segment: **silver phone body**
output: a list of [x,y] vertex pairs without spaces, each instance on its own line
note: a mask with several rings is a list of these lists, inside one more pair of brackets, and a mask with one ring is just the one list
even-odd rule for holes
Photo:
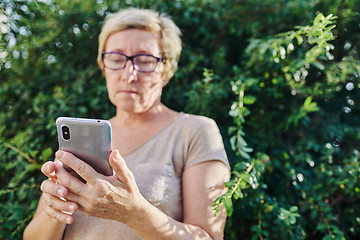
[[[111,150],[111,125],[109,121],[105,120],[91,119],[81,118],[59,117],[56,121],[58,135],[59,149],[69,152],[90,165],[98,172],[104,175],[109,176],[113,174],[113,170],[110,166],[108,161]],[[74,172],[69,166],[64,165],[65,169],[70,172]]]

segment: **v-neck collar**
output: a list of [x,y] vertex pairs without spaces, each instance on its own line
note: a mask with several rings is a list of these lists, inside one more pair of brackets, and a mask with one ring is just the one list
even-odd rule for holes
[[184,113],[183,112],[179,112],[179,114],[166,126],[159,131],[159,132],[155,134],[150,138],[143,143],[127,154],[122,156],[125,158],[126,158],[134,154],[139,151],[147,145],[153,141],[161,135],[166,131],[171,128],[174,124],[179,118],[183,117]]

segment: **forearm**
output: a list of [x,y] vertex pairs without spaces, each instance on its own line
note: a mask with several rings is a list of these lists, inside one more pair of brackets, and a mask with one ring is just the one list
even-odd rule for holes
[[42,212],[34,219],[32,220],[26,228],[23,235],[23,239],[26,240],[36,239],[37,240],[47,239],[51,240],[62,239],[63,234],[66,224],[60,222],[54,219],[49,217],[46,213]]
[[139,214],[138,220],[132,223],[126,224],[143,239],[149,240],[168,239],[174,240],[181,239],[202,239],[200,240],[212,239],[206,231],[200,227],[189,224],[183,223],[175,220],[171,218],[149,203],[148,202],[147,208],[143,210],[143,214]]
[[42,204],[40,199],[38,208],[36,213],[31,221],[26,228],[23,234],[23,239],[26,240],[30,240],[34,239],[39,240],[45,240],[49,239],[53,240],[62,239],[66,224],[59,221],[47,215],[45,211],[42,208]]

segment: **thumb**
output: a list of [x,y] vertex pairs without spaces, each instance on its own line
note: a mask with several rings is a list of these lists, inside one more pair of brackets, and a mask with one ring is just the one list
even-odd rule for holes
[[57,181],[57,177],[55,173],[56,167],[55,163],[51,161],[47,161],[49,162],[44,163],[41,168],[41,172],[45,175],[50,179],[56,182]]
[[109,162],[114,171],[114,175],[122,182],[125,184],[130,182],[133,178],[133,174],[132,173],[127,166],[125,162],[125,161],[121,155],[118,150],[113,150],[110,155],[109,158]]

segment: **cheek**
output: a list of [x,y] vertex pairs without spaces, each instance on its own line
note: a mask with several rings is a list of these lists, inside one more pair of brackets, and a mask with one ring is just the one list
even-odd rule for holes
[[161,64],[159,67],[159,74],[161,75],[162,83],[163,87],[168,83],[170,79],[167,71],[166,70],[166,66],[165,64]]
[[106,80],[114,78],[114,75],[115,71],[110,71],[112,70],[105,69],[104,74],[104,76]]
[[162,86],[162,82],[160,81],[150,81],[152,82],[148,82],[142,86],[145,88],[143,89],[148,91],[151,92],[158,92],[160,90],[161,92]]
[[143,91],[145,99],[156,99],[161,97],[161,96],[163,85],[161,81],[153,81],[151,82],[147,82],[147,83],[143,85]]
[[106,84],[106,86],[109,93],[110,93],[110,92],[112,88],[112,83],[111,78],[107,77],[105,78]]
[[155,85],[155,83],[159,83],[160,82],[162,86],[165,81],[166,83],[166,80],[165,65],[161,63],[159,64],[158,64],[154,72],[153,72],[149,75],[149,79],[151,79],[151,83],[152,81]]
[[155,71],[154,72],[145,74],[139,74],[138,77],[139,83],[140,83],[146,88],[153,88],[157,86],[158,85],[162,86],[164,82],[163,72]]
[[117,80],[119,77],[118,73],[114,71],[105,71],[104,74],[105,80],[106,78],[106,83],[107,87],[111,87],[115,85],[113,84],[116,84]]
[[106,75],[105,76],[106,86],[108,94],[109,99],[112,100],[113,96],[114,98],[116,88],[115,87],[115,83],[116,81],[114,77],[108,74]]

